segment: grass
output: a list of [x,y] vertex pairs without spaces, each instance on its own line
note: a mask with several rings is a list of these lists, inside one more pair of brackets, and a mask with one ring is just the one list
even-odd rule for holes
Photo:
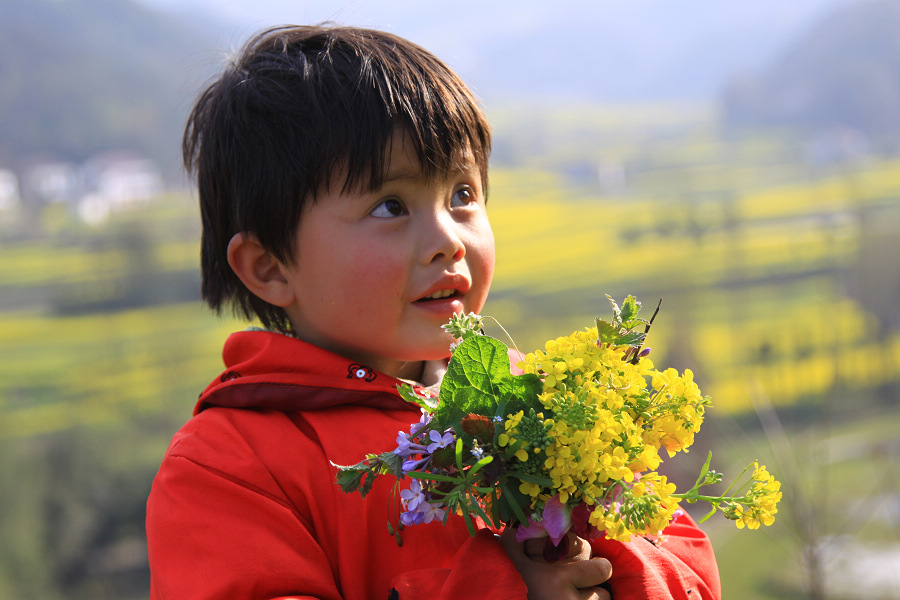
[[232,320],[218,321],[197,303],[155,307],[108,314],[71,317],[52,317],[19,313],[0,313],[0,408],[4,416],[0,428],[0,437],[25,437],[86,425],[111,425],[138,420],[153,414],[174,414],[186,421],[198,392],[221,367],[218,351],[227,332],[242,326]]

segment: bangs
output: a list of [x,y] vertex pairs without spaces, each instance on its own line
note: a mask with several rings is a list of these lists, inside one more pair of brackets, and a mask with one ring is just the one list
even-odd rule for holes
[[[367,45],[367,61],[345,61],[346,52],[335,53],[330,47],[318,58],[336,71],[336,79],[351,82],[335,92],[335,98],[326,105],[340,114],[324,116],[324,121],[332,123],[331,135],[324,139],[318,177],[325,185],[338,184],[345,192],[355,189],[373,190],[381,187],[386,173],[388,156],[396,133],[403,133],[413,148],[425,178],[441,178],[471,162],[480,168],[485,188],[487,183],[487,164],[490,153],[490,129],[471,92],[449,68],[423,49],[404,41],[403,45]],[[344,181],[331,181],[339,173],[344,177]]]

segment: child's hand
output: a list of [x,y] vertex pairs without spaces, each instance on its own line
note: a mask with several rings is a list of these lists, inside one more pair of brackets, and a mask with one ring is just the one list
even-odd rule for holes
[[591,558],[590,543],[570,533],[568,539],[569,554],[557,562],[549,563],[544,559],[542,550],[545,539],[529,540],[524,543],[515,542],[515,530],[507,529],[501,536],[501,543],[527,585],[529,600],[611,600],[608,591],[597,586],[608,580],[612,573],[610,562],[603,558]]

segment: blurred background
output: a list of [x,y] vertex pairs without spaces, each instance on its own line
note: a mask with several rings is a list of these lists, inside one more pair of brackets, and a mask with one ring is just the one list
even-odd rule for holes
[[497,274],[486,313],[499,318],[523,350],[583,327],[610,310],[604,295],[638,295],[648,312],[664,299],[649,340],[657,364],[691,369],[715,405],[692,452],[673,462],[669,475],[688,487],[710,449],[717,469],[733,476],[756,457],[784,482],[785,495],[776,525],[749,533],[718,517],[703,524],[717,548],[726,599],[883,599],[900,597],[900,282],[900,3],[895,0],[701,0],[424,2],[420,1],[0,0],[0,599],[145,599],[149,584],[143,525],[146,496],[170,437],[189,416],[198,393],[219,372],[221,343],[241,322],[213,317],[199,302],[197,202],[179,166],[180,129],[200,87],[247,36],[268,25],[327,21],[388,29],[431,49],[473,86],[495,128],[489,208],[498,244]]

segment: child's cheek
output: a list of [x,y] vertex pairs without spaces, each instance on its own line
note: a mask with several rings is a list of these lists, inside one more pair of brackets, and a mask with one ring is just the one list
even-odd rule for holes
[[401,276],[399,262],[391,252],[387,252],[383,246],[376,243],[362,241],[354,246],[352,253],[343,248],[348,260],[346,264],[348,274],[352,272],[352,278],[360,285],[370,288],[374,286],[382,287],[400,279]]
[[490,285],[493,275],[495,264],[495,245],[492,233],[488,225],[486,232],[479,239],[477,246],[476,259],[478,262],[478,266],[485,285]]

